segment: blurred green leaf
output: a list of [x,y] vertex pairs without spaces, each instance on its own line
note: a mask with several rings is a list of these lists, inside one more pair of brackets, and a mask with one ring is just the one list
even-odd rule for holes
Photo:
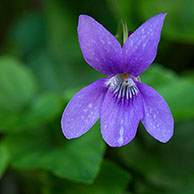
[[135,180],[138,193],[154,193],[153,190],[156,193],[177,193],[180,191],[184,191],[185,194],[193,186],[194,176],[194,162],[193,164],[194,156],[194,144],[193,137],[194,133],[193,126],[193,121],[175,122],[175,132],[173,137],[169,143],[163,144],[159,142],[152,137],[141,127],[138,131],[138,137],[132,142],[128,145],[119,149],[118,154],[125,165],[137,172],[135,174],[141,174],[135,178],[138,180]]
[[92,184],[88,185],[71,183],[72,182],[65,182],[59,181],[61,180],[56,181],[56,184],[53,189],[52,193],[60,194],[65,193],[78,194],[76,193],[85,194],[109,194],[107,193],[116,194],[122,194],[126,188],[128,183],[131,181],[131,177],[129,173],[121,168],[117,165],[109,161],[105,160],[102,164],[102,166],[99,174]]
[[26,124],[29,128],[29,124],[31,123],[31,126],[36,126],[39,122],[39,124],[43,124],[53,119],[57,119],[55,118],[63,111],[64,107],[64,99],[63,99],[59,96],[54,94],[44,93],[36,98],[30,106],[29,112],[24,119],[24,123],[22,124]]
[[153,0],[149,0],[145,1],[143,0],[139,0],[138,3],[139,10],[139,14],[142,15],[143,19],[146,20],[155,15],[161,13],[168,13],[165,20],[165,25],[163,29],[164,35],[165,35],[169,38],[178,42],[193,42],[194,44],[194,19],[193,15],[194,11],[194,1],[192,0],[170,0],[172,1],[166,0],[159,0],[157,1]]
[[143,82],[151,86],[159,92],[166,100],[170,107],[172,112],[175,119],[189,119],[194,117],[194,86],[193,81],[184,78],[177,75],[170,70],[164,68],[164,67],[154,64],[152,64],[152,67],[147,70],[143,73],[141,77]]
[[171,70],[164,67],[158,64],[153,63],[147,70],[140,75],[141,81],[149,85],[158,90],[166,86],[167,85],[171,84],[177,81],[179,78],[176,74],[176,73]]
[[45,93],[36,97],[35,97],[25,110],[14,114],[9,112],[4,113],[0,118],[0,127],[1,127],[0,131],[3,131],[7,133],[10,132],[29,129],[30,128],[45,124],[52,121],[54,119],[60,114],[61,114],[63,109],[64,109],[64,98],[63,100],[60,96],[53,94]]
[[44,124],[50,121],[58,116],[62,111],[64,107],[65,101],[61,96],[55,94],[47,93],[37,96],[37,84],[33,76],[27,67],[26,67],[14,58],[2,57],[0,60],[0,122],[0,131],[9,132],[17,131],[18,130],[31,128],[35,126]]
[[10,159],[9,154],[9,153],[6,147],[7,146],[5,146],[2,144],[0,144],[0,178],[2,177],[7,167],[9,162],[9,157]]
[[74,73],[71,66],[67,64],[72,64],[71,58],[67,58],[65,61],[57,59],[53,54],[48,52],[44,50],[43,52],[42,50],[35,53],[31,57],[29,61],[29,65],[32,70],[38,79],[40,84],[41,89],[44,91],[50,91],[60,93],[66,89],[68,87],[73,87],[75,84],[75,80],[74,76],[76,72]]
[[194,117],[194,84],[191,82],[180,78],[177,82],[171,84],[160,90],[161,94],[164,96],[172,111],[173,115],[176,119],[190,119]]
[[[11,165],[15,168],[31,169],[40,168],[52,171],[56,175],[60,177],[80,182],[91,182],[95,177],[100,168],[100,164],[102,160],[105,147],[105,145],[101,138],[99,130],[98,131],[99,126],[97,123],[88,133],[79,138],[72,140],[68,141],[64,139],[63,145],[58,145],[59,142],[54,142],[52,134],[51,137],[48,137],[49,131],[41,129],[35,129],[12,135],[14,136],[9,135],[5,141],[6,144],[10,150],[11,154]],[[58,130],[57,134],[58,133],[62,134],[60,127],[53,130]],[[14,143],[17,142],[17,144]]]
[[[38,79],[39,80],[41,89],[43,90],[60,93],[73,88],[82,87],[87,85],[93,82],[97,79],[105,77],[103,74],[101,74],[95,70],[87,64],[86,63],[82,57],[77,62],[73,57],[69,57],[65,58],[65,54],[63,59],[60,59],[55,56],[51,53],[48,52],[44,50],[45,51],[40,51],[33,55],[29,62],[29,65],[34,73]],[[80,57],[81,57],[81,53],[80,52]],[[64,49],[64,53],[66,52]]]
[[37,88],[37,84],[33,76],[29,70],[22,63],[15,59],[11,57],[1,57],[0,60],[0,112],[3,113],[4,111],[15,112],[16,112],[23,109],[34,96],[36,92]]

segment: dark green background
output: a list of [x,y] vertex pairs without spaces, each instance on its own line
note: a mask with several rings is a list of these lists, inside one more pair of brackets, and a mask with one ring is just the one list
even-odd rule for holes
[[[16,1],[0,0],[0,7],[0,179],[0,194],[7,194],[129,194],[194,194],[194,188],[194,54],[194,0],[82,0],[78,1],[60,0],[20,0]],[[169,105],[175,120],[175,130],[173,138],[167,144],[162,144],[150,136],[140,123],[136,138],[126,146],[119,148],[112,148],[107,146],[101,138],[99,121],[88,133],[77,139],[67,141],[61,131],[60,122],[62,113],[70,98],[81,88],[104,76],[85,63],[79,46],[77,33],[78,15],[83,14],[90,15],[106,27],[112,34],[116,35],[118,22],[123,18],[127,21],[129,30],[133,31],[141,24],[154,15],[167,12],[167,13],[158,50],[158,54],[154,63],[140,76],[143,82],[150,85],[163,95]]]

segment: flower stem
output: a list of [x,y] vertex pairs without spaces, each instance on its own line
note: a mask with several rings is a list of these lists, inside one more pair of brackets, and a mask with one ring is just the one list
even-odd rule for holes
[[128,31],[127,22],[123,19],[121,19],[118,25],[118,28],[116,36],[115,36],[120,43],[121,45],[125,45],[124,44],[128,37]]
[[128,29],[126,20],[123,19],[121,20],[123,32],[123,46],[126,41],[128,37]]

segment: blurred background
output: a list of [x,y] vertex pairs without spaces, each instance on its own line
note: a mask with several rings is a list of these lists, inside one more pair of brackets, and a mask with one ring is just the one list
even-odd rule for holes
[[[186,0],[84,0],[75,1],[61,0],[20,0],[16,1],[0,0],[0,7],[0,194],[9,194],[111,194],[194,194],[194,57],[194,0]],[[175,130],[173,138],[167,143],[163,144],[154,139],[145,131],[144,127],[140,123],[136,138],[126,146],[119,148],[109,148],[101,138],[99,122],[87,133],[81,137],[70,141],[66,140],[61,131],[60,122],[62,113],[69,100],[78,90],[103,76],[85,63],[79,46],[77,33],[78,17],[81,13],[90,15],[106,27],[112,34],[116,35],[118,22],[123,18],[127,21],[129,30],[133,31],[141,24],[154,15],[167,12],[167,13],[158,50],[158,54],[154,63],[140,76],[143,82],[150,85],[163,95],[169,105],[175,120]]]

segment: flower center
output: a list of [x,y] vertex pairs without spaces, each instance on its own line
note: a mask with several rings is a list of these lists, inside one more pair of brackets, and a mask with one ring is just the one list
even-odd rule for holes
[[107,83],[109,89],[113,92],[114,96],[118,98],[119,99],[123,100],[127,99],[128,100],[133,98],[133,96],[137,95],[138,91],[138,89],[134,81],[134,79],[138,79],[136,78],[135,78],[126,73],[122,73],[124,74],[118,74],[110,78]]

